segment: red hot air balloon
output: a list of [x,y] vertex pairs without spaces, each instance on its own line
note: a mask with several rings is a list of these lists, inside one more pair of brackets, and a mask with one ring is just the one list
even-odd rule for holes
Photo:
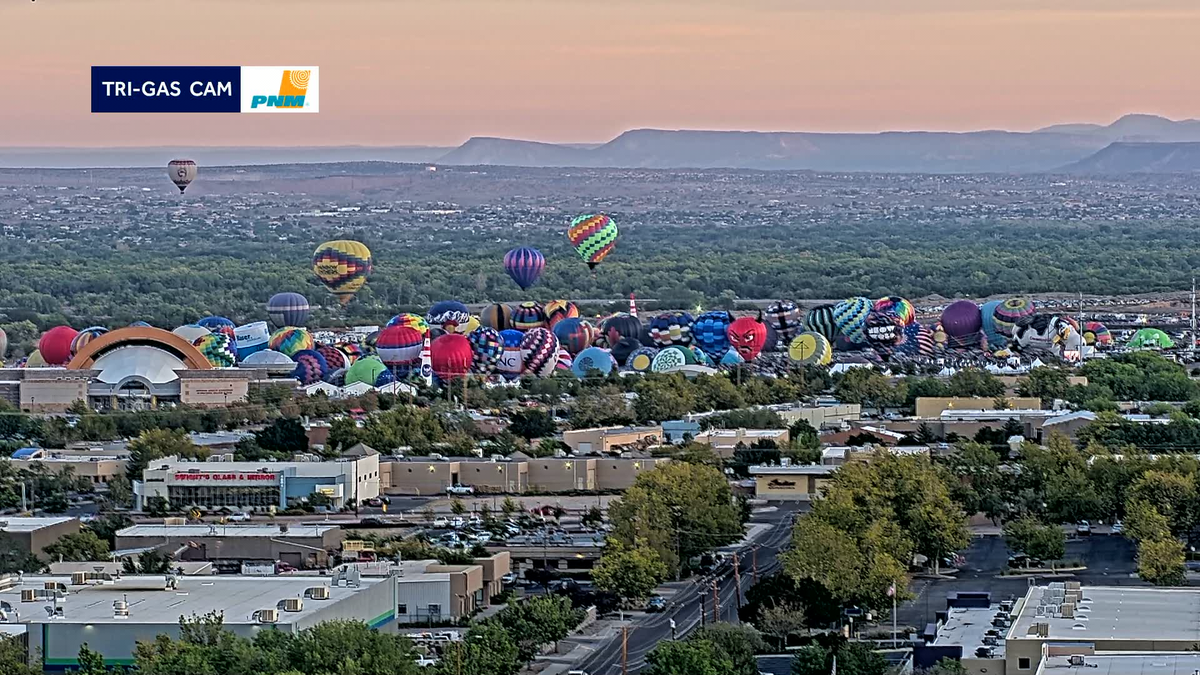
[[52,328],[42,335],[38,344],[38,350],[47,364],[55,366],[67,364],[71,357],[71,345],[78,332],[74,329],[65,325]]
[[439,379],[445,381],[465,375],[470,369],[473,361],[473,352],[468,338],[464,335],[453,333],[448,333],[433,340],[431,344],[431,355],[432,369]]
[[745,361],[750,361],[757,357],[765,345],[767,336],[767,328],[764,323],[751,317],[741,317],[731,322],[727,329],[727,336],[730,344]]

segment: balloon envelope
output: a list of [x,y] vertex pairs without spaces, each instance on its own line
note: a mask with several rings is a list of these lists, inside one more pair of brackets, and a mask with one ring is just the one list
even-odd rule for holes
[[293,326],[303,326],[310,314],[310,306],[308,301],[302,294],[291,292],[274,294],[267,303],[266,307],[269,319],[276,327]]
[[313,252],[312,269],[315,275],[338,299],[341,304],[346,305],[365,283],[372,268],[371,251],[361,242],[350,240],[336,240],[323,243]]
[[431,344],[431,360],[433,371],[442,381],[447,381],[455,377],[459,377],[469,372],[473,361],[473,353],[468,339],[463,334],[449,333],[435,339]]
[[168,176],[180,191],[182,195],[187,187],[194,181],[198,174],[198,168],[195,161],[187,159],[176,159],[169,162],[167,168]]
[[609,216],[596,214],[580,216],[574,219],[568,229],[568,238],[582,259],[593,269],[613,250],[618,234],[616,225]]
[[76,330],[68,326],[56,326],[45,332],[38,341],[38,351],[46,364],[54,366],[67,364],[71,357],[71,345],[77,334]]
[[542,273],[545,267],[545,259],[541,252],[531,247],[520,247],[508,251],[503,258],[503,264],[506,271],[513,280],[522,290],[526,290],[535,283]]
[[750,361],[756,358],[763,349],[767,339],[767,327],[763,322],[751,317],[739,317],[729,324],[727,335],[730,345],[744,361]]

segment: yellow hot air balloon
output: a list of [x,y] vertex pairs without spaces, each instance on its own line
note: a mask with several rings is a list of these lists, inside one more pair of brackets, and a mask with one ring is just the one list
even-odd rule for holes
[[197,177],[198,169],[196,162],[185,159],[177,159],[168,162],[168,176],[179,189],[182,194],[191,182]]
[[337,240],[321,244],[314,253],[312,265],[313,272],[339,300],[344,305],[348,303],[356,292],[362,288],[371,270],[371,254],[368,248],[360,242],[349,240]]

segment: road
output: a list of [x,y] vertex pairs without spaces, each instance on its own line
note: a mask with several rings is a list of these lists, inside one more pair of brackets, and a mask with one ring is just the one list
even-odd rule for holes
[[[645,665],[645,657],[659,641],[672,639],[671,619],[676,623],[676,637],[681,638],[702,625],[701,610],[705,613],[704,623],[713,618],[713,593],[711,584],[705,584],[701,593],[701,583],[690,581],[668,586],[674,592],[668,599],[666,612],[654,614],[635,613],[630,615],[628,622],[628,672],[637,674]],[[759,534],[751,543],[758,545],[757,562],[759,576],[764,577],[779,568],[778,554],[790,539],[792,519],[801,507],[797,504],[773,504],[751,516],[750,526],[758,525]],[[621,671],[621,641],[619,636],[607,642],[599,643],[592,655],[576,666],[593,675],[618,675]],[[730,572],[717,580],[719,617],[723,621],[737,622],[737,593],[734,575]],[[750,545],[743,545],[738,552],[743,596],[752,584],[754,556]]]

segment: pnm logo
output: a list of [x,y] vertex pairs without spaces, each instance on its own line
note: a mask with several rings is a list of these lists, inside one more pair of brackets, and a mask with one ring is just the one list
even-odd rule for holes
[[257,108],[261,105],[283,109],[294,109],[303,108],[311,74],[311,70],[288,70],[283,70],[278,96],[254,95],[251,102],[251,108]]

